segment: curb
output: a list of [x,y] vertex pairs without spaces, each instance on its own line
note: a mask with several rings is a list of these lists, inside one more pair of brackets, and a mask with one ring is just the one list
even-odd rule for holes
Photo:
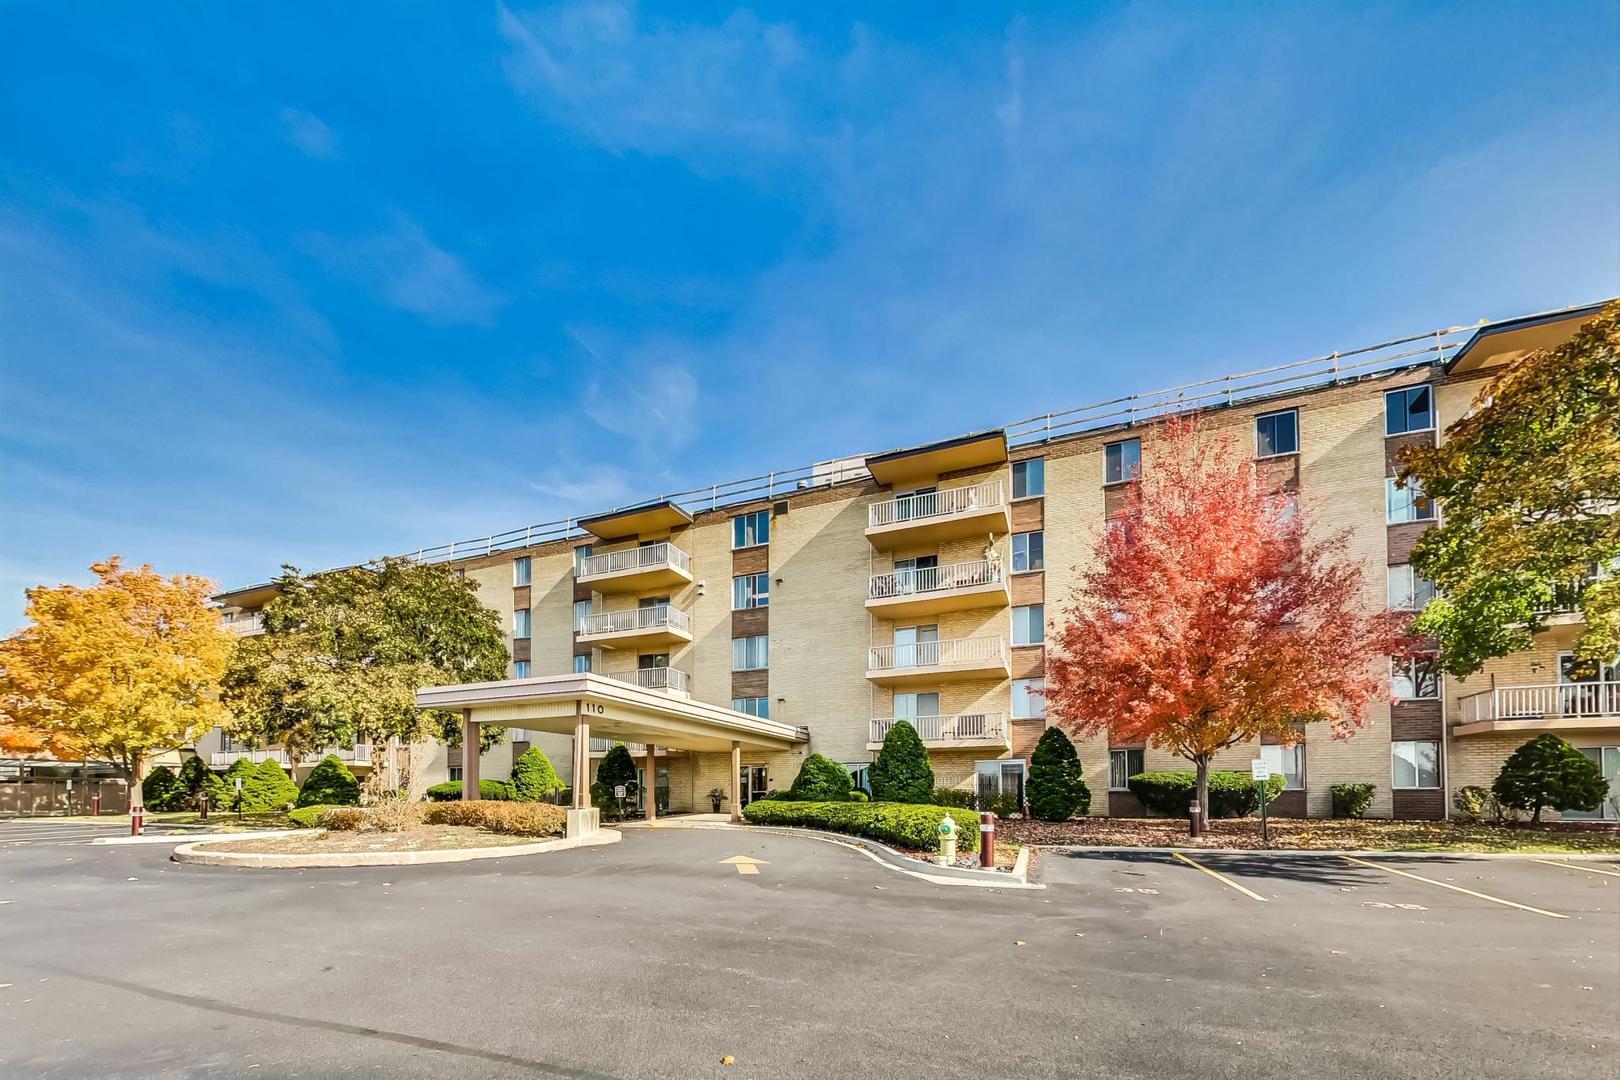
[[[205,851],[209,845],[271,835],[267,833],[217,837],[185,844],[174,851],[172,859],[180,863],[265,869],[331,868],[365,866],[404,866],[461,862],[522,856],[620,842],[621,834],[612,830],[601,830],[590,835],[493,848],[451,849],[405,852],[339,852],[327,854],[284,854]],[[299,835],[314,835],[318,830],[296,829]]]
[[233,833],[208,833],[206,839],[199,839],[194,835],[179,834],[175,835],[165,834],[134,836],[100,837],[90,840],[91,844],[102,845],[181,844],[256,838],[266,838],[308,833],[307,829],[248,831]]
[[1403,859],[1511,860],[1547,860],[1620,862],[1620,853],[1566,853],[1548,852],[1516,853],[1364,850],[1357,849],[1311,850],[1277,848],[1261,849],[1166,846],[1076,845],[1029,845],[1043,852],[1059,853],[1068,852],[1127,854],[1239,855],[1277,857],[1346,857]]

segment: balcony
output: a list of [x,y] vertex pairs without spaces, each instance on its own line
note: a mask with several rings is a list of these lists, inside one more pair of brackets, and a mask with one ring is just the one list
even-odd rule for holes
[[649,689],[666,691],[683,696],[689,696],[689,676],[683,671],[667,666],[647,669],[632,669],[614,672],[604,672],[604,677]]
[[873,682],[888,685],[898,685],[978,678],[1010,678],[1009,655],[1004,640],[997,636],[878,646],[870,648],[866,677]]
[[689,616],[666,604],[589,615],[581,618],[576,640],[582,644],[594,644],[606,649],[621,648],[629,649],[650,646],[666,646],[690,643],[692,639]]
[[1595,681],[1499,687],[1460,698],[1461,719],[1452,731],[1458,736],[1498,732],[1585,731],[1620,731],[1620,682]]
[[265,629],[262,614],[257,612],[250,614],[240,614],[233,618],[229,618],[224,621],[224,626],[238,636],[250,636],[262,634]]
[[866,607],[878,618],[889,619],[938,614],[943,612],[1005,607],[1011,601],[1006,577],[999,563],[981,561],[895,571],[870,577]]
[[1010,531],[1010,511],[1001,480],[993,480],[971,486],[940,489],[936,491],[905,496],[868,505],[869,519],[865,534],[871,543],[881,550]]
[[577,581],[603,593],[636,592],[675,587],[690,583],[693,579],[690,555],[670,543],[662,541],[652,544],[589,556],[578,560],[575,573]]
[[948,716],[874,718],[870,721],[868,751],[880,751],[885,738],[896,720],[904,719],[916,729],[925,746],[932,749],[973,748],[1010,748],[1010,730],[1005,713],[974,713]]
[[[589,754],[594,755],[604,755],[614,742],[623,741],[628,753],[639,761],[645,757],[646,751],[646,743],[591,737],[589,741]],[[663,757],[670,753],[670,747],[659,746],[656,750],[656,757]]]
[[[210,754],[210,767],[215,768],[226,768],[244,758],[253,764],[260,764],[267,760],[274,760],[285,768],[293,764],[286,749],[272,748],[268,749],[238,749],[215,751]],[[351,746],[331,747],[304,755],[297,761],[299,765],[314,765],[328,755],[334,755],[347,764],[370,765],[371,749],[370,744],[355,744]]]

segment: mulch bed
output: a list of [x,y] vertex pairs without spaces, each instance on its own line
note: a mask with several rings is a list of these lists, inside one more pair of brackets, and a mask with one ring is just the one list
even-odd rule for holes
[[512,846],[535,843],[546,838],[496,834],[485,830],[455,826],[417,826],[398,832],[331,831],[313,835],[306,834],[241,840],[209,844],[208,851],[266,854],[314,854],[358,852],[401,852],[439,850],[455,850]]
[[1259,819],[1214,820],[1205,836],[1191,840],[1186,821],[1178,819],[1083,818],[1060,823],[1008,819],[997,823],[997,841],[1043,845],[1072,845],[1223,848],[1262,850],[1336,850],[1445,851],[1491,853],[1620,853],[1620,827],[1604,823],[1580,822],[1527,825],[1489,825],[1449,822],[1325,819],[1271,819],[1269,845],[1261,841]]

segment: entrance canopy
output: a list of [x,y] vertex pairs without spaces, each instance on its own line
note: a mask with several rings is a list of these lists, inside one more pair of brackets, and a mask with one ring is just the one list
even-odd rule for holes
[[458,710],[470,724],[491,723],[570,735],[576,734],[584,723],[592,736],[700,752],[730,752],[736,746],[752,750],[784,751],[809,740],[806,729],[594,674],[584,673],[422,688],[417,691],[417,708]]

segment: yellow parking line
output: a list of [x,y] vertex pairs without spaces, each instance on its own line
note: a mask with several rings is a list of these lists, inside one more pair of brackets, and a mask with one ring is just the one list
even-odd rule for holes
[[1269,902],[1267,898],[1256,893],[1228,877],[1213,870],[1185,856],[1179,852],[1171,852],[1174,858],[1210,876],[1256,901],[1263,902]]
[[1482,893],[1444,882],[1414,874],[1388,866],[1348,856],[1343,856],[1348,862],[1401,876],[1502,905],[1557,919],[1566,919],[1568,916]]
[[1620,877],[1620,872],[1573,863],[1554,860],[1538,859],[1529,860],[1546,865],[1616,877]]

